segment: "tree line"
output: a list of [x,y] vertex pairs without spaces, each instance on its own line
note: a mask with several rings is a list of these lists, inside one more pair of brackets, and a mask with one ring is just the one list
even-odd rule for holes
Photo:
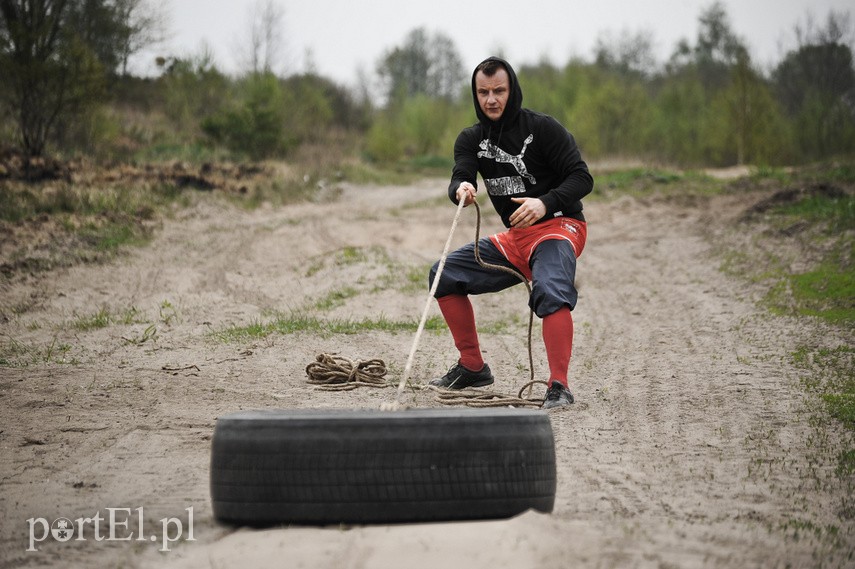
[[[246,72],[234,77],[221,72],[209,51],[191,56],[158,58],[158,77],[136,77],[128,73],[128,58],[164,35],[161,21],[147,0],[0,0],[0,133],[3,146],[17,146],[26,156],[87,154],[104,159],[166,158],[190,148],[199,155],[246,159],[287,158],[307,146],[346,145],[348,153],[382,163],[429,159],[448,161],[456,133],[475,120],[469,88],[469,74],[451,37],[419,28],[380,56],[373,74],[357,88],[348,88],[315,73],[279,74],[271,63],[281,36],[282,13],[273,10],[272,0],[260,5],[248,43]],[[588,159],[623,157],[686,166],[751,164],[766,165],[796,164],[850,155],[855,151],[855,72],[850,14],[831,12],[821,23],[809,19],[794,26],[795,43],[771,69],[763,70],[753,60],[745,41],[734,33],[724,6],[716,1],[700,12],[696,36],[677,43],[668,61],[660,65],[652,55],[653,38],[646,32],[601,35],[590,59],[574,58],[564,64],[515,62],[528,107],[556,116],[576,137]]]

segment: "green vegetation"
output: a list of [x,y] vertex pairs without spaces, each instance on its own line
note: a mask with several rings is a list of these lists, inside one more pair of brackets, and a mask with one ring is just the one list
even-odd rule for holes
[[103,328],[107,327],[112,321],[109,312],[106,308],[101,308],[98,312],[90,316],[82,316],[77,319],[74,324],[74,327],[82,331]]
[[[736,230],[751,237],[741,241],[738,250],[725,251],[722,268],[735,276],[752,282],[766,292],[762,302],[773,314],[801,318],[805,325],[833,331],[832,338],[840,331],[844,344],[827,346],[820,342],[800,347],[792,356],[793,364],[803,372],[799,375],[807,392],[816,398],[808,403],[810,423],[814,430],[808,442],[811,463],[837,463],[834,484],[842,484],[844,497],[838,508],[842,518],[855,516],[855,502],[851,498],[855,485],[855,451],[852,447],[855,433],[855,349],[850,343],[855,326],[855,199],[852,161],[818,164],[790,170],[768,168],[756,170],[750,177],[725,185],[724,192],[742,192],[753,188],[765,190],[756,203],[738,222]],[[802,520],[789,522],[782,529],[797,538],[800,534],[811,533],[832,545],[836,542],[834,525],[820,528]],[[837,423],[849,433],[830,442],[830,433],[837,430]],[[817,477],[817,484],[829,483]]]
[[323,311],[327,311],[336,307],[342,306],[347,299],[357,296],[360,292],[356,289],[352,287],[346,287],[334,290],[327,294],[326,296],[315,302],[314,307],[316,310]]
[[152,218],[155,208],[177,201],[181,196],[181,189],[172,184],[134,185],[96,185],[81,183],[58,182],[49,188],[25,185],[0,184],[0,200],[4,207],[0,209],[0,220],[13,222],[31,219],[43,214],[54,215],[75,214],[91,218],[132,216],[144,219]]
[[631,168],[602,172],[595,172],[595,192],[588,199],[610,198],[621,195],[627,195],[635,197],[642,197],[654,195],[673,197],[701,196],[721,193],[726,188],[724,183],[700,172],[691,170],[685,171],[679,171],[664,169]]
[[[798,367],[810,371],[805,381],[809,390],[818,394],[825,403],[830,414],[855,433],[855,346],[839,346],[835,348],[821,348],[803,347],[793,354],[793,360]],[[851,472],[854,451],[850,450],[841,454],[841,467]]]
[[813,224],[821,224],[823,232],[832,236],[842,231],[855,229],[855,195],[840,195],[830,196],[816,195],[806,197],[793,204],[782,205],[776,208],[773,213],[788,219],[800,219]]
[[[221,72],[210,51],[159,58],[159,76],[144,79],[127,74],[127,59],[163,32],[142,0],[101,3],[70,0],[54,10],[45,10],[46,0],[10,0],[0,12],[0,71],[7,80],[0,84],[0,133],[19,147],[27,159],[43,155],[68,157],[86,155],[101,161],[184,160],[196,163],[227,160],[284,159],[311,166],[313,176],[328,179],[331,169],[361,177],[368,171],[356,163],[407,169],[441,169],[447,173],[457,132],[475,122],[469,85],[469,69],[464,67],[453,38],[416,28],[379,58],[373,76],[365,76],[358,89],[348,89],[312,72],[279,77],[260,56],[277,46],[250,43],[253,65],[232,77]],[[590,59],[576,58],[561,63],[514,61],[528,107],[555,116],[575,135],[587,160],[630,158],[682,167],[803,164],[855,152],[855,118],[849,105],[855,82],[848,13],[830,12],[822,25],[796,23],[796,45],[785,46],[780,60],[765,70],[752,59],[746,40],[735,33],[724,5],[715,1],[700,11],[694,37],[681,39],[666,62],[655,61],[652,38],[642,33],[602,34]],[[256,24],[274,34],[282,14]],[[43,19],[24,17],[26,10],[44,11]],[[376,99],[367,85],[377,83],[383,92]],[[99,29],[97,40],[78,31]]]
[[808,240],[819,254],[814,256],[814,266],[806,271],[778,275],[778,281],[766,298],[769,304],[776,313],[794,313],[810,316],[817,316],[833,324],[852,325],[855,320],[855,216],[855,195],[823,192],[805,196],[791,203],[782,204],[771,209],[769,213],[775,226],[784,228],[784,234],[799,230],[805,233],[803,239]]
[[[390,320],[382,315],[380,318],[355,320],[347,319],[322,319],[308,314],[298,313],[276,315],[272,320],[262,322],[258,321],[244,326],[233,326],[213,334],[218,340],[226,342],[237,342],[266,337],[274,333],[286,335],[306,332],[325,337],[338,334],[356,334],[373,331],[396,333],[401,332],[415,332],[418,326],[418,320]],[[445,330],[445,324],[441,317],[435,316],[428,319],[425,326],[425,330],[438,331]]]
[[752,189],[778,190],[748,210],[741,221],[750,227],[751,240],[736,250],[727,251],[723,256],[722,270],[766,286],[765,304],[774,314],[816,317],[834,325],[852,326],[855,321],[855,196],[850,166],[820,164],[790,171],[770,170],[758,171],[748,178],[734,182],[724,191],[741,192]]
[[[840,517],[851,519],[855,514],[855,468],[855,412],[855,349],[850,345],[842,345],[834,348],[818,348],[814,346],[803,346],[791,356],[795,365],[804,370],[803,382],[809,393],[816,395],[830,417],[838,422],[848,431],[849,435],[829,459],[837,461],[834,475],[844,486],[844,493],[840,506]],[[820,446],[817,452],[824,452],[823,442],[828,435],[823,414],[819,413],[811,419],[819,434],[816,438]]]
[[76,365],[78,362],[76,358],[70,356],[72,346],[64,342],[60,342],[55,335],[49,345],[41,346],[26,344],[11,337],[0,343],[0,367],[25,367],[30,365],[47,364],[51,363]]
[[45,248],[51,253],[41,257],[20,257],[12,268],[25,268],[29,270],[44,270],[59,266],[108,258],[123,246],[144,244],[150,239],[152,229],[171,205],[186,205],[190,197],[173,184],[105,184],[75,183],[61,181],[44,188],[28,184],[0,183],[0,220],[21,225],[37,225],[47,223],[66,234],[66,238],[50,241]]
[[831,323],[848,324],[855,322],[855,271],[852,267],[843,268],[838,261],[832,260],[823,263],[814,270],[797,274],[783,275],[767,296],[767,301],[773,311],[778,314],[789,314],[794,313],[806,316],[816,316]]
[[[70,335],[75,335],[80,332],[90,332],[115,326],[147,325],[138,333],[122,336],[121,340],[126,344],[139,345],[157,341],[158,325],[168,326],[179,319],[178,311],[169,300],[163,300],[158,307],[158,315],[155,322],[151,321],[145,312],[135,306],[116,311],[103,307],[90,314],[75,314],[71,320],[65,321],[55,326],[55,334],[48,345],[40,345],[24,342],[11,337],[0,340],[0,367],[21,367],[44,364],[65,364],[76,365],[80,363],[77,356],[73,354],[73,345],[59,338]],[[33,323],[29,329],[40,329],[41,325]]]

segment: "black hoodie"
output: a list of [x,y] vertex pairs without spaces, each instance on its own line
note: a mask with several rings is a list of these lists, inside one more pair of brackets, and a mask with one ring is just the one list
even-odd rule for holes
[[500,58],[490,57],[505,67],[509,77],[509,97],[501,118],[497,121],[490,120],[480,108],[475,87],[475,71],[472,76],[471,87],[478,123],[460,132],[454,147],[455,164],[448,193],[455,205],[458,185],[465,181],[477,186],[477,173],[481,174],[492,202],[506,227],[510,227],[509,216],[520,206],[510,200],[516,197],[533,197],[541,199],[548,211],[541,221],[564,215],[584,221],[581,199],[593,190],[593,180],[572,136],[555,118],[522,107],[523,96],[515,72],[509,63]]

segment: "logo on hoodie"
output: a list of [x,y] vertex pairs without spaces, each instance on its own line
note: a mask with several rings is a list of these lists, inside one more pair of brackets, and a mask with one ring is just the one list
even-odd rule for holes
[[491,159],[498,163],[506,163],[512,165],[521,177],[508,177],[485,180],[489,193],[493,195],[511,195],[525,192],[525,188],[521,178],[525,178],[532,184],[536,184],[536,178],[529,173],[523,159],[527,148],[534,138],[532,133],[525,140],[520,154],[512,155],[491,143],[489,139],[482,140],[479,145],[482,150],[477,154],[478,158],[486,158]]

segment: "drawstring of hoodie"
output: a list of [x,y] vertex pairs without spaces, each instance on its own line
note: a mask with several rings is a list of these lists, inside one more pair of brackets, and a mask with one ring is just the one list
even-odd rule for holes
[[[503,132],[504,125],[504,121],[500,121],[500,127],[499,134],[495,143],[496,147],[498,150],[501,139]],[[487,137],[488,144],[492,142],[491,135],[492,137],[492,125],[488,128],[488,133]],[[479,124],[481,132],[481,136],[483,140],[483,124]]]

